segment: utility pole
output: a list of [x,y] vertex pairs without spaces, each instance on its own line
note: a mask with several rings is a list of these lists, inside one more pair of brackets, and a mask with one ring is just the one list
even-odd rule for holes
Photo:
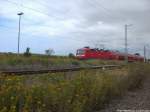
[[18,38],[18,56],[20,52],[20,37],[21,25],[21,16],[25,13],[21,12],[17,14],[19,17],[19,25]]
[[144,46],[144,62],[146,62],[146,46]]
[[128,60],[128,50],[127,45],[128,47],[127,38],[127,25],[125,25],[125,60],[127,64]]
[[127,64],[128,62],[128,37],[127,39],[128,33],[128,27],[133,25],[131,24],[127,25],[126,23],[125,28],[125,60]]

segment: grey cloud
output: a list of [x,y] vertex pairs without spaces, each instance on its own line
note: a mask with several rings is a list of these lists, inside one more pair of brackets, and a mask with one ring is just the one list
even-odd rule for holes
[[[24,8],[22,8],[25,13],[23,22],[24,26],[23,29],[25,33],[33,33],[39,35],[38,37],[43,36],[49,36],[49,38],[55,37],[65,38],[75,40],[79,40],[79,45],[77,45],[77,42],[73,41],[66,47],[65,43],[61,48],[67,50],[67,47],[69,52],[72,50],[71,47],[75,49],[79,47],[84,47],[82,46],[88,45],[94,46],[94,42],[100,41],[100,44],[105,44],[105,46],[114,49],[123,49],[124,45],[124,24],[133,24],[133,26],[128,29],[129,44],[129,48],[131,52],[138,51],[137,49],[141,49],[144,45],[150,43],[150,21],[149,23],[150,15],[150,0],[42,0],[44,1],[36,0],[31,1],[27,0],[22,0],[23,4],[24,5],[37,10],[45,13],[43,15],[34,11]],[[6,4],[10,7],[7,11],[5,7],[0,7],[1,11],[0,10],[0,15],[4,17],[10,18],[14,20],[17,19],[17,16],[13,16],[17,11],[14,5]],[[11,15],[7,15],[7,13],[11,13]],[[1,3],[5,4],[4,2],[0,2]]]

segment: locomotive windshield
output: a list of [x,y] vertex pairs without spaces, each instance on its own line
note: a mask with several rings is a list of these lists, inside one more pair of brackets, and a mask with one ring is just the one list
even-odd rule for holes
[[77,55],[82,55],[86,52],[84,50],[77,50]]

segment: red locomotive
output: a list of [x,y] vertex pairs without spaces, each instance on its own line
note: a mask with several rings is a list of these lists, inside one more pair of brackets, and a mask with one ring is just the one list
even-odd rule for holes
[[[100,50],[96,48],[97,49],[92,49],[88,47],[83,47],[85,48],[79,49],[77,50],[76,57],[78,59],[96,59],[111,60],[125,60],[126,55],[125,53],[121,53],[116,51],[105,50],[101,49]],[[132,55],[133,54],[128,54],[127,57],[128,57],[128,61],[144,61],[144,58],[138,54]]]

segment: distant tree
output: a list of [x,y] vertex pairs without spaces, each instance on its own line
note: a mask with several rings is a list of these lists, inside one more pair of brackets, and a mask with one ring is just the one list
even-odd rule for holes
[[30,49],[28,46],[26,49],[26,52],[24,52],[24,56],[28,57],[31,56]]
[[45,49],[45,54],[50,56],[54,54],[55,53],[53,49],[47,49],[46,51]]
[[70,54],[68,55],[70,58],[74,58],[76,56],[72,53],[68,53]]
[[13,55],[13,53],[12,52],[8,52],[7,55]]

